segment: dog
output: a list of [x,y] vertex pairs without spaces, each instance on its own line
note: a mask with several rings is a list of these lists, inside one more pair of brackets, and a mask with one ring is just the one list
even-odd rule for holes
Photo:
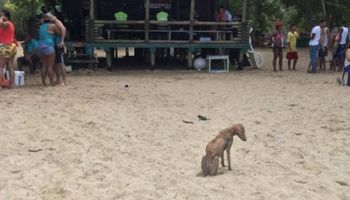
[[221,161],[222,167],[225,167],[224,158],[224,151],[226,150],[227,154],[228,164],[228,170],[232,170],[231,165],[230,155],[230,151],[233,141],[233,136],[237,135],[242,141],[247,141],[245,134],[245,127],[241,124],[237,124],[230,127],[219,132],[219,133],[214,139],[210,141],[206,147],[206,154],[202,159],[201,168],[202,166],[202,172],[204,176],[214,176],[218,174],[219,163],[219,159],[221,156]]

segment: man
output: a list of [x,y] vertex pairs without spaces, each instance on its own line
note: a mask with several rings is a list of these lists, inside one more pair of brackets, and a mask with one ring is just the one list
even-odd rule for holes
[[290,31],[288,32],[287,39],[288,46],[287,53],[288,66],[288,70],[291,70],[291,62],[293,59],[293,66],[292,70],[296,70],[296,66],[298,59],[297,44],[297,40],[299,36],[297,29],[295,24],[294,24],[290,26]]
[[339,71],[341,71],[343,67],[342,66],[345,60],[345,54],[346,46],[348,42],[348,39],[349,31],[347,27],[345,27],[345,22],[344,20],[343,25],[341,28],[341,36],[340,38],[338,47],[335,54],[335,57],[339,59],[340,64]]
[[219,22],[232,22],[232,16],[229,11],[228,11],[222,6],[220,6],[218,10],[218,12],[216,12],[215,17],[216,21]]
[[313,28],[311,33],[309,45],[310,51],[310,59],[311,69],[311,73],[316,73],[317,71],[318,58],[318,54],[320,46],[320,42],[322,30],[326,25],[326,20],[321,20],[320,23],[320,25],[316,26]]

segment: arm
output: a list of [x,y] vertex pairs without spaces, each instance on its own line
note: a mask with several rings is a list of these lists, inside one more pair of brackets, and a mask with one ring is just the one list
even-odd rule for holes
[[62,22],[54,16],[52,14],[51,19],[53,22],[58,28],[60,32],[61,36],[61,41],[59,45],[61,47],[65,46],[64,45],[64,41],[66,34],[66,29]]

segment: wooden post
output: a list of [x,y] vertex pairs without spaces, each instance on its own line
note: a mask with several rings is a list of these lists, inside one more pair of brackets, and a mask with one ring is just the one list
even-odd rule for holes
[[90,20],[94,20],[95,18],[95,1],[94,0],[90,0]]
[[145,41],[148,42],[149,42],[149,37],[150,21],[150,0],[146,0],[145,3],[145,28],[144,26],[145,30]]
[[242,22],[246,22],[246,20],[247,16],[246,18],[247,12],[247,1],[249,0],[243,0],[243,6],[242,11],[243,9],[242,14]]
[[194,32],[193,34],[194,29],[194,25],[195,21],[194,22],[195,8],[195,0],[191,0],[190,15],[190,28],[189,26],[190,30],[190,42],[193,42],[193,38]]
[[[189,37],[190,41],[188,42],[193,43],[194,39],[194,32],[195,16],[195,0],[191,0],[190,15],[190,28],[189,26],[190,34],[190,39]],[[189,48],[188,51],[188,56],[187,58],[188,62],[188,66],[191,67],[192,67],[193,62],[192,53],[192,48]]]

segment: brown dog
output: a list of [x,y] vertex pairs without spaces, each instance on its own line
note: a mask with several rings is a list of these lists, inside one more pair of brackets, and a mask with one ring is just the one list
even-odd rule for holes
[[236,124],[229,128],[223,130],[219,132],[219,133],[214,139],[210,141],[206,147],[206,154],[202,159],[202,171],[204,176],[210,175],[211,176],[217,175],[219,166],[219,157],[221,157],[221,163],[223,167],[225,167],[224,160],[224,151],[226,150],[227,154],[228,164],[228,170],[232,170],[231,165],[230,155],[230,151],[233,141],[233,136],[237,135],[242,141],[246,141],[245,130],[244,126],[241,124]]

